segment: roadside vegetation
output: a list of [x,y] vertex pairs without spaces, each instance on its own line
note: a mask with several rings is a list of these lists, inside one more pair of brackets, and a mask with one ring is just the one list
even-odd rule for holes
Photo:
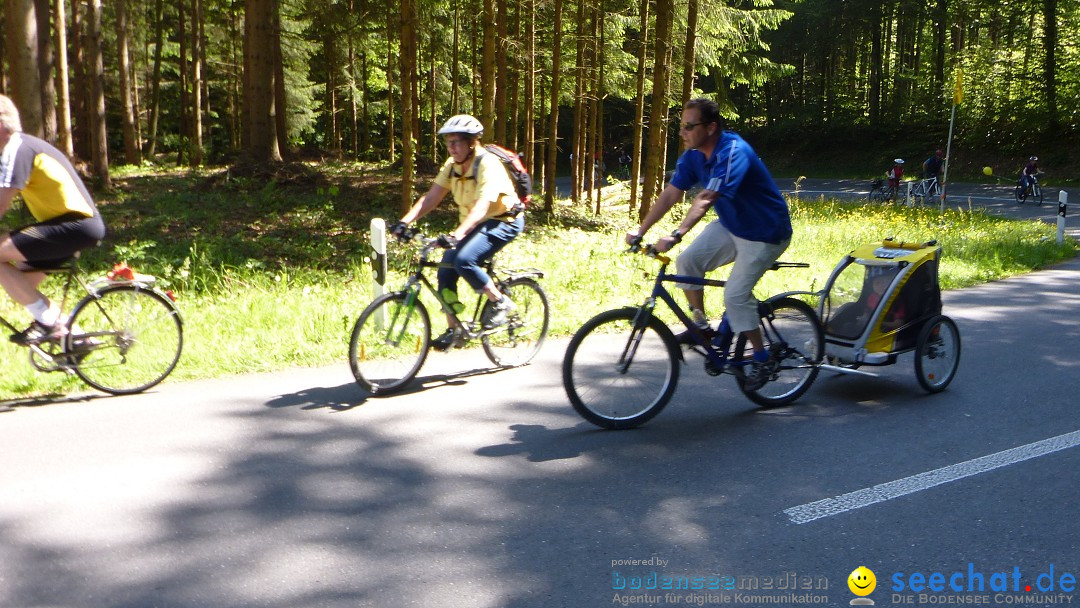
[[[341,164],[322,166],[288,165],[288,174],[243,176],[221,170],[170,172],[123,169],[115,171],[114,191],[98,197],[110,232],[105,244],[84,256],[81,265],[87,275],[102,275],[114,262],[125,261],[137,271],[158,276],[176,294],[186,324],[183,358],[168,382],[303,366],[345,363],[352,322],[372,298],[372,274],[368,263],[371,218],[397,219],[399,176],[382,166]],[[791,201],[795,235],[783,260],[808,262],[812,267],[768,273],[759,288],[761,296],[794,289],[819,290],[837,261],[857,245],[890,236],[907,241],[939,240],[944,247],[941,275],[942,288],[953,289],[1031,271],[1076,255],[1072,244],[1057,246],[1050,224],[1004,220],[965,208],[946,210],[876,206],[818,198]],[[640,302],[657,262],[624,253],[623,234],[637,223],[628,213],[626,188],[608,186],[599,216],[591,203],[560,202],[553,217],[531,208],[526,233],[497,258],[504,267],[540,267],[546,275],[542,282],[553,306],[551,336],[567,336],[596,312],[619,305]],[[86,389],[76,378],[33,371],[25,351],[2,340],[0,356],[6,363],[0,378],[0,399],[80,392]],[[389,243],[390,288],[399,284],[414,250]],[[456,223],[456,211],[446,205],[421,222],[421,229],[435,236]],[[30,322],[26,312],[4,297],[0,313],[19,324]],[[685,207],[648,235],[653,237],[671,232]],[[707,302],[715,316],[720,312],[719,292]],[[16,214],[8,214],[7,225],[22,223]],[[343,366],[343,383],[351,379]]]

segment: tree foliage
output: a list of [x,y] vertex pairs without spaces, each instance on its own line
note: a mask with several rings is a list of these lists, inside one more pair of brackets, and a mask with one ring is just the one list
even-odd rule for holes
[[[68,127],[51,113],[69,100],[43,104],[33,92],[66,95],[50,78],[71,79],[72,130],[76,156],[136,160],[134,144],[154,162],[222,162],[245,152],[259,158],[277,158],[268,139],[272,133],[284,158],[315,150],[357,158],[394,160],[399,152],[434,161],[444,154],[434,133],[440,121],[454,113],[474,113],[489,123],[489,135],[524,152],[541,190],[560,172],[573,168],[577,195],[591,184],[584,159],[597,158],[611,168],[619,150],[641,149],[633,170],[661,176],[678,148],[675,132],[667,128],[686,94],[715,97],[735,127],[791,128],[912,125],[939,128],[946,123],[958,74],[963,73],[964,99],[957,113],[961,141],[1020,149],[1045,137],[1077,132],[1080,120],[1074,101],[1080,94],[1080,2],[1072,0],[724,0],[520,0],[510,3],[487,0],[411,0],[416,26],[402,28],[400,4],[384,0],[167,0],[114,2],[5,0],[5,52],[0,60],[0,88],[33,105],[24,109],[31,125],[61,125],[45,135],[63,141]],[[96,81],[104,85],[106,130],[94,125]],[[105,69],[97,77],[95,43],[87,33],[97,33]],[[49,45],[27,46],[56,38],[67,53],[47,52]],[[108,150],[90,140],[106,134]],[[63,28],[64,37],[50,36],[49,26]],[[657,40],[658,17],[667,38]],[[34,91],[23,85],[36,75]],[[656,84],[654,73],[670,81]]]

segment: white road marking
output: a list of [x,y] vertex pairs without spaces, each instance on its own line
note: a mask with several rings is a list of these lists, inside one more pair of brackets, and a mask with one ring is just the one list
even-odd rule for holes
[[974,459],[837,496],[789,508],[783,511],[794,524],[801,524],[850,511],[978,474],[1080,445],[1080,430],[1068,433]]

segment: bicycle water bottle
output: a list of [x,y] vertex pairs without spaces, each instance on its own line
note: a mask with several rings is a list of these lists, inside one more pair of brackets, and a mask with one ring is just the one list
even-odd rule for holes
[[455,314],[461,314],[465,309],[465,304],[459,301],[457,293],[449,288],[444,288],[440,293],[445,304],[453,310]]
[[713,340],[713,345],[719,352],[723,354],[727,352],[731,344],[734,334],[731,328],[726,312],[723,315],[716,331],[716,335]]

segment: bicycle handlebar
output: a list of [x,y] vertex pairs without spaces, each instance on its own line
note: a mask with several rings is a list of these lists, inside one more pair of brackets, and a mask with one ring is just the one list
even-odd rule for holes
[[671,259],[655,248],[654,244],[643,244],[639,241],[630,246],[625,252],[628,253],[640,253],[657,260],[666,265],[670,263]]

